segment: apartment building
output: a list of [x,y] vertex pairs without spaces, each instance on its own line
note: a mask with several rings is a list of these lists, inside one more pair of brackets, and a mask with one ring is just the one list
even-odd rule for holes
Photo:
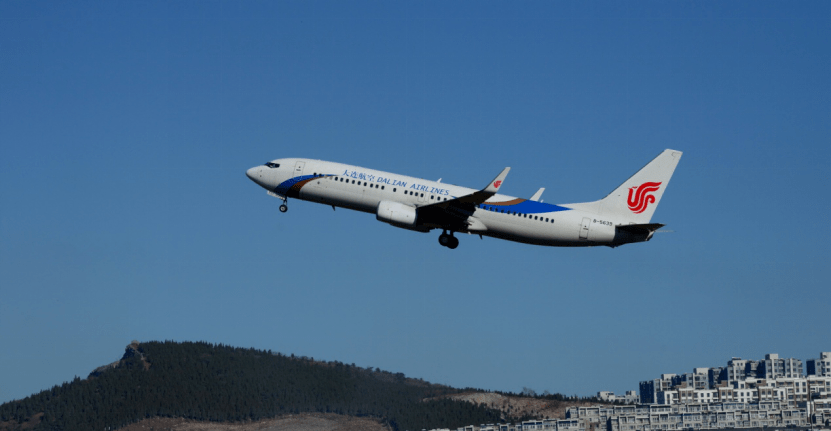
[[803,372],[802,361],[794,358],[779,358],[778,354],[766,354],[764,361],[760,361],[758,372],[758,377],[765,379],[792,378],[803,377]]
[[619,402],[627,404],[636,404],[640,403],[640,398],[639,394],[635,391],[626,391],[625,395],[616,395],[612,392],[608,391],[601,391],[597,393],[597,398],[609,402]]
[[810,359],[806,361],[806,375],[811,376],[827,377],[831,376],[831,352],[821,352],[819,359]]
[[670,389],[674,386],[673,379],[677,374],[662,374],[660,379],[656,379],[640,382],[639,387],[640,402],[644,404],[654,404],[658,402],[657,399],[659,392]]

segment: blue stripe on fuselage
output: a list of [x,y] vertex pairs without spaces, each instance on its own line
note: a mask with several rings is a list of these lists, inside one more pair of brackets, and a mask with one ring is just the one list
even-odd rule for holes
[[570,210],[570,208],[560,206],[551,204],[543,203],[536,201],[526,200],[519,203],[511,205],[499,205],[496,203],[498,205],[491,205],[487,202],[481,205],[487,207],[492,207],[498,210],[503,210],[527,214],[547,213]]
[[290,188],[297,183],[304,180],[310,179],[316,177],[313,175],[307,175],[303,176],[299,176],[291,178],[283,182],[275,188],[275,192],[283,196],[286,196]]

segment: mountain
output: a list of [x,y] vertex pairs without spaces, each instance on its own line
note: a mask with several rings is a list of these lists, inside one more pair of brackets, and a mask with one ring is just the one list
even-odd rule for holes
[[119,361],[96,369],[85,379],[78,378],[26,398],[0,405],[0,430],[81,430],[121,428],[148,418],[176,418],[197,421],[242,423],[305,413],[331,414],[375,419],[394,430],[415,430],[520,420],[501,411],[455,397],[464,391],[384,371],[335,362],[316,361],[312,358],[288,356],[268,351],[232,347],[202,342],[165,342],[130,343]]

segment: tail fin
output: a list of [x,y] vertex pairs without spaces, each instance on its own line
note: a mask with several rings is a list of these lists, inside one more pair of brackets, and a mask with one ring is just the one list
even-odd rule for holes
[[602,214],[613,216],[619,219],[626,219],[635,224],[645,224],[649,223],[654,212],[657,207],[675,169],[682,155],[680,151],[666,149],[650,162],[603,199],[599,201],[599,209]]

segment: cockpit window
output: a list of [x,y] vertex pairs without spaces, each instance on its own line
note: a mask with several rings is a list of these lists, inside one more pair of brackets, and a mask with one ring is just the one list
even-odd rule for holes
[[269,162],[264,165],[270,168],[279,168],[280,166],[279,164],[271,162]]

